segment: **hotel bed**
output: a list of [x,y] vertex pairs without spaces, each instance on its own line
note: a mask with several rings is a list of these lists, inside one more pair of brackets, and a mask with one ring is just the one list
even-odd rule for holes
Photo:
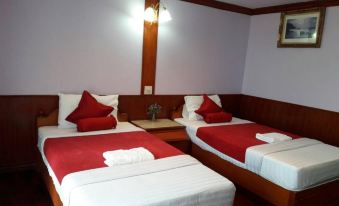
[[[232,205],[235,192],[235,188],[232,182],[208,168],[192,157],[184,154],[180,151],[129,123],[120,121],[114,130],[79,133],[75,128],[60,128],[56,126],[56,111],[46,118],[38,118],[37,125],[40,126],[38,133],[38,146],[41,156],[41,170],[55,206],[62,205],[66,206],[125,205]],[[108,149],[127,149],[141,146],[146,148],[155,154],[155,160],[133,164],[110,167],[103,165],[102,152]]]
[[[313,205],[324,204],[328,201],[332,200],[339,201],[339,148],[325,144],[316,140],[305,138],[301,138],[293,134],[285,133],[295,138],[294,140],[271,144],[257,143],[259,140],[255,139],[251,139],[255,144],[247,149],[238,138],[243,136],[250,127],[265,132],[284,132],[238,118],[233,118],[231,122],[223,123],[208,124],[201,120],[189,120],[181,116],[182,107],[172,115],[175,121],[186,126],[186,130],[193,143],[192,156],[196,157],[206,165],[222,174],[235,183],[255,193],[265,199],[276,205]],[[222,150],[234,151],[228,154]],[[239,152],[244,152],[240,156]],[[224,139],[233,139],[230,141]],[[224,131],[223,135],[220,132]]]

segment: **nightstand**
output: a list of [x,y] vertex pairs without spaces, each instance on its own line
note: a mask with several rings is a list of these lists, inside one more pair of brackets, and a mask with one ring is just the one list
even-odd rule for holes
[[169,119],[158,119],[154,121],[148,120],[138,120],[132,121],[130,122],[138,127],[139,127],[156,136],[160,139],[167,142],[168,143],[185,153],[190,153],[191,145],[191,143],[184,126]]

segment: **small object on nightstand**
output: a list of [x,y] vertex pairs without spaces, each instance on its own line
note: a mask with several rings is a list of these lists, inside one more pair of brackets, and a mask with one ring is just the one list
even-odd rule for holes
[[155,121],[156,120],[156,116],[161,110],[161,106],[159,104],[155,103],[153,104],[148,107],[148,112],[146,113],[150,116],[152,121]]
[[166,142],[179,149],[185,153],[190,153],[191,145],[191,143],[185,129],[185,126],[182,125],[169,119],[158,119],[154,121],[148,120],[140,120],[130,121],[136,126],[146,130],[148,132],[156,136]]

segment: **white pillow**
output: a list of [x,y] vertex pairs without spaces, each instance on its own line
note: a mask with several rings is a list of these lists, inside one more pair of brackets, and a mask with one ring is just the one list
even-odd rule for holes
[[[203,102],[203,96],[185,96],[184,99],[188,114],[188,119],[191,120],[200,120],[204,119],[200,115],[195,113],[196,110],[198,110]],[[221,102],[221,101],[218,95],[212,95],[208,97],[213,101],[219,106],[222,107]]]
[[187,110],[186,104],[184,104],[183,107],[182,113],[182,117],[185,119],[189,119],[189,114]]
[[[67,116],[77,108],[80,101],[82,95],[74,94],[59,94],[59,108],[58,123],[58,127],[61,128],[74,128],[77,126],[76,125],[66,120]],[[118,99],[119,95],[113,95],[101,96],[93,94],[91,95],[99,102],[105,105],[110,106],[114,108],[112,114],[118,121],[117,117],[118,107]]]

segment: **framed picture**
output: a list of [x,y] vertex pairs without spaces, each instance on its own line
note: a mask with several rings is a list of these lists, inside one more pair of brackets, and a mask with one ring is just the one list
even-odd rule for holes
[[284,47],[305,48],[309,47],[320,48],[321,44],[322,35],[324,24],[325,12],[325,8],[315,8],[317,9],[304,10],[288,12],[281,14],[281,20],[280,24],[279,33],[278,47]]

